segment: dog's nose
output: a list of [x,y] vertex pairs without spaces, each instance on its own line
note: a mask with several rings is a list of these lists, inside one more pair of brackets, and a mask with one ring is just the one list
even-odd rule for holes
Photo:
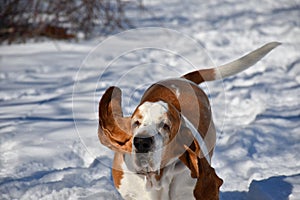
[[145,153],[149,152],[152,148],[154,143],[154,137],[152,136],[150,137],[134,137],[133,143],[137,151],[137,153]]

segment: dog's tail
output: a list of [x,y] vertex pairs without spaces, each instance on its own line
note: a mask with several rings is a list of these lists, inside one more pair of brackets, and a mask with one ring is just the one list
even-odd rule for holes
[[205,69],[199,70],[188,73],[181,77],[189,80],[197,84],[199,84],[206,81],[210,81],[222,79],[233,75],[247,69],[248,68],[256,63],[274,48],[281,44],[282,43],[276,42],[270,42],[272,43],[268,43],[261,47],[257,49],[238,59],[226,64],[216,67],[217,68]]

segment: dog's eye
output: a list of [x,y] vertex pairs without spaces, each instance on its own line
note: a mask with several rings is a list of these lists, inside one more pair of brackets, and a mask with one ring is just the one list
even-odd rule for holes
[[170,126],[168,124],[164,123],[163,122],[162,128],[166,131],[170,131]]
[[133,127],[137,127],[141,125],[141,124],[138,120],[133,123]]

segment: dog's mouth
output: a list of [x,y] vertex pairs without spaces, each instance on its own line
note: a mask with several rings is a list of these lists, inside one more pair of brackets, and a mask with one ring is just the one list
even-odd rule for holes
[[149,152],[150,153],[136,154],[135,153],[134,160],[134,166],[137,174],[149,176],[150,175],[158,175],[159,173],[160,164],[154,157],[153,153]]
[[155,171],[137,171],[138,176],[139,175],[142,175],[148,177],[155,176],[159,176],[160,175],[159,170]]
[[139,175],[146,181],[146,188],[149,190],[156,188],[157,190],[161,188],[161,185],[159,180],[161,176],[161,169],[153,169],[152,167],[148,166],[147,167],[143,167],[138,169],[136,172]]
[[155,177],[160,175],[160,170],[157,170],[153,171],[148,169],[150,168],[145,168],[143,169],[139,169],[135,172],[139,175],[147,177],[145,178]]
[[144,168],[136,172],[139,175],[146,181],[146,188],[149,190],[153,188],[153,187],[159,189],[160,187],[159,181],[156,181],[159,179],[160,175],[160,170],[151,171],[150,168]]

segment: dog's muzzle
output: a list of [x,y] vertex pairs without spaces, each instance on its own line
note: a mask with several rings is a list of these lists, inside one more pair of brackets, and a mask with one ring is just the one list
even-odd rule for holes
[[136,150],[136,153],[147,153],[153,150],[154,144],[154,136],[142,137],[144,136],[135,136],[133,140],[133,143]]

